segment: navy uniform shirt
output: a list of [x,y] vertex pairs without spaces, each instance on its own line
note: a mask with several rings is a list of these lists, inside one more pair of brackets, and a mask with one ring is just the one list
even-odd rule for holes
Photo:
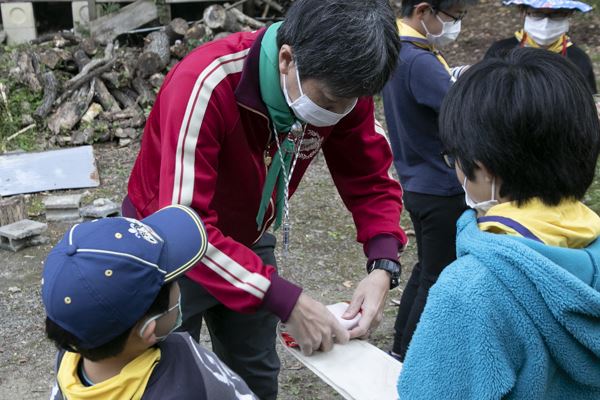
[[[141,400],[258,400],[241,378],[221,362],[215,354],[205,349],[192,339],[188,333],[172,333],[162,342],[157,345],[161,351],[160,361],[154,368],[148,381]],[[54,400],[66,400],[57,382],[49,399]],[[56,371],[60,363],[65,351],[60,351],[57,357]]]
[[403,41],[399,57],[400,61],[392,77],[383,90],[384,107],[389,136],[394,155],[394,165],[398,173],[402,185],[405,191],[442,196],[452,196],[464,193],[456,177],[455,171],[446,166],[441,155],[443,146],[439,138],[438,123],[438,116],[442,102],[451,85],[451,77],[448,71],[431,51],[417,46],[411,42]]

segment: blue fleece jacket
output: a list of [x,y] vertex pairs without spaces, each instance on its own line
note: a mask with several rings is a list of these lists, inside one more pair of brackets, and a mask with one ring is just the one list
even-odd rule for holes
[[600,239],[581,250],[547,246],[531,240],[479,231],[473,210],[468,210],[457,222],[457,260],[445,269],[430,292],[427,304],[408,351],[398,385],[400,400],[425,399],[600,399]]

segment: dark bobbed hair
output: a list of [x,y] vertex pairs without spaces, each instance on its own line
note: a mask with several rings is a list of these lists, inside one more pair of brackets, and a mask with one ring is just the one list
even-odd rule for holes
[[[46,317],[45,325],[47,337],[60,349],[78,353],[83,357],[92,361],[98,361],[116,356],[124,350],[127,340],[133,328],[133,326],[128,329],[110,341],[98,347],[91,349],[84,349],[80,347],[81,340],[73,334],[64,329],[48,317]],[[169,296],[172,283],[162,286],[155,300],[144,315],[144,318],[167,311],[169,306]]]
[[294,60],[297,65],[301,79],[311,78],[324,82],[335,96],[346,98],[370,96],[380,92],[396,67],[400,46],[400,42],[394,13],[387,0],[296,0],[289,9],[285,20],[278,31],[277,42],[279,47],[285,44],[292,46]]
[[439,118],[441,139],[447,151],[456,157],[461,169],[469,179],[473,179],[477,160],[503,181],[500,193],[520,205],[537,196],[546,205],[556,205],[563,200],[581,199],[592,182],[600,146],[600,124],[591,92],[578,68],[564,57],[546,50],[527,48],[518,48],[499,58],[489,58],[471,67],[451,88],[444,100]]
[[415,6],[421,3],[425,2],[430,4],[434,10],[447,10],[452,7],[456,5],[470,6],[477,4],[478,0],[403,0],[401,4],[400,13],[401,17],[410,17],[414,10]]

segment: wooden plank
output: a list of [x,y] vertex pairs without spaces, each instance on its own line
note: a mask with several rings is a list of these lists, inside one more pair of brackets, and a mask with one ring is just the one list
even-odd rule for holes
[[97,19],[98,18],[96,4],[96,0],[87,0],[88,8],[88,13],[89,21],[93,21]]
[[117,12],[100,18],[94,21],[90,21],[90,31],[93,37],[100,43],[106,44],[110,42],[120,34],[134,29],[149,22],[158,18],[157,8],[153,0],[138,0],[137,1],[124,7]]

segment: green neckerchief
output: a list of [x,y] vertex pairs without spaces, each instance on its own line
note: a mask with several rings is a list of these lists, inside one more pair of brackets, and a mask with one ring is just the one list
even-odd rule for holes
[[[269,26],[262,39],[259,63],[259,80],[261,95],[277,132],[289,132],[297,120],[287,103],[282,91],[278,61],[279,49],[277,45],[277,32],[281,22]],[[293,141],[287,136],[280,145],[281,149],[281,157],[279,151],[274,155],[272,163],[269,168],[263,189],[258,213],[256,219],[257,227],[259,231],[263,224],[265,214],[275,186],[277,186],[277,190],[275,207],[276,211],[275,230],[279,228],[282,222],[283,211],[285,207],[285,200],[286,176],[291,180],[290,171],[292,158],[295,146]]]
[[277,32],[282,22],[278,22],[270,26],[266,31],[262,39],[259,61],[259,81],[262,100],[264,101],[270,116],[275,125],[278,132],[289,132],[296,119],[293,113],[290,109],[282,92],[279,68],[279,48],[277,45]]

